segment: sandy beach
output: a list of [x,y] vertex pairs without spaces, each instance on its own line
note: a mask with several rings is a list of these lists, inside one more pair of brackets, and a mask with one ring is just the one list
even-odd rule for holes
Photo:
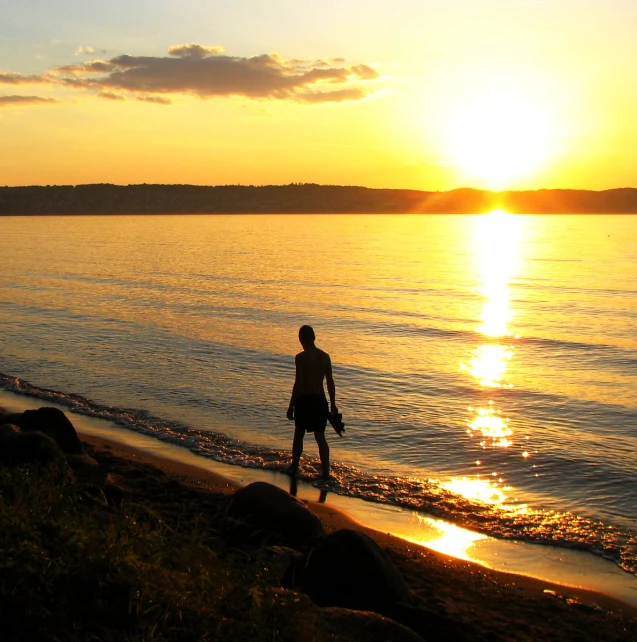
[[[414,592],[432,610],[441,612],[469,629],[476,640],[637,640],[637,609],[605,595],[550,583],[522,576],[496,572],[472,563],[458,560],[363,526],[332,506],[306,501],[307,507],[319,517],[328,533],[343,528],[358,530],[372,537],[386,552]],[[159,512],[169,524],[173,520],[183,524],[202,515],[212,516],[239,485],[212,472],[152,455],[104,438],[80,434],[87,450],[127,492],[130,500]]]

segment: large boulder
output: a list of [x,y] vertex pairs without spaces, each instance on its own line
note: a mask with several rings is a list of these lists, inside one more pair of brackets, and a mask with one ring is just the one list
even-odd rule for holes
[[4,465],[18,465],[32,463],[38,463],[44,465],[55,462],[61,469],[67,469],[66,461],[63,453],[58,444],[50,437],[38,431],[22,432],[17,425],[5,424],[0,425],[0,463]]
[[368,535],[349,529],[342,529],[331,534],[310,551],[300,574],[300,587],[319,606],[331,606],[351,609],[389,613],[398,603],[408,603],[412,601],[412,593],[402,576],[382,549]]
[[67,454],[84,454],[84,450],[81,442],[73,425],[63,412],[57,408],[49,407],[43,407],[36,410],[28,410],[23,412],[21,416],[11,415],[13,422],[19,426],[24,432],[35,431],[39,431],[49,436],[57,442],[63,452]]
[[226,509],[226,516],[238,522],[246,522],[256,529],[270,532],[276,534],[290,546],[294,548],[303,548],[311,544],[319,537],[325,533],[320,520],[300,502],[283,490],[265,482],[255,482],[236,491],[232,496]]
[[309,552],[303,563],[289,569],[287,579],[293,579],[292,584],[308,594],[314,603],[329,610],[335,623],[345,616],[344,609],[376,612],[391,620],[386,621],[361,615],[360,627],[367,626],[381,637],[375,638],[370,635],[369,639],[399,639],[401,627],[393,627],[392,620],[412,630],[404,636],[406,640],[417,639],[418,634],[427,640],[440,641],[468,642],[474,639],[470,627],[439,610],[433,611],[412,593],[402,576],[385,553],[371,538],[357,531],[342,529],[331,534]]

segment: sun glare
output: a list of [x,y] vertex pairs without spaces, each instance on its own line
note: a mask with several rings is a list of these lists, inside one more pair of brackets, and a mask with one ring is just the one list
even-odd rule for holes
[[417,537],[405,537],[410,541],[427,547],[438,552],[458,558],[467,560],[471,559],[468,551],[472,547],[475,542],[487,539],[486,535],[476,533],[458,526],[435,519],[418,515],[418,521],[422,524],[426,526],[427,530],[437,534],[437,537],[430,537],[426,539],[420,539]]
[[458,477],[454,477],[441,485],[446,489],[465,498],[479,501],[483,503],[501,507],[507,499],[506,492],[512,489],[508,487],[500,487],[502,482],[476,478]]
[[477,263],[477,271],[482,282],[480,290],[483,298],[483,307],[480,317],[481,323],[478,330],[481,334],[494,338],[503,337],[509,334],[508,327],[513,317],[510,301],[509,283],[519,269],[522,220],[501,210],[495,210],[489,214],[476,218],[475,237],[475,248]]
[[490,94],[462,106],[450,119],[450,150],[454,163],[465,173],[467,178],[482,181],[485,187],[493,189],[504,189],[514,180],[530,175],[548,159],[550,152],[550,120],[539,106],[516,95],[500,92]]

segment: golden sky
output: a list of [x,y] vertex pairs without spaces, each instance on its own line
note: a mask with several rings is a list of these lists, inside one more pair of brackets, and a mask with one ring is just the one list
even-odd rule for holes
[[275,184],[302,182],[438,190],[469,186],[496,189],[580,188],[603,189],[637,185],[637,2],[633,0],[393,0],[256,1],[174,0],[52,1],[4,0],[0,5],[0,185],[110,183]]

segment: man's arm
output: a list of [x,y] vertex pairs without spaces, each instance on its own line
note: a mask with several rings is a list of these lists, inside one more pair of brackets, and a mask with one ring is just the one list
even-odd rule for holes
[[331,362],[329,355],[326,355],[327,359],[325,375],[326,382],[330,403],[330,409],[331,413],[336,413],[338,409],[337,410],[335,399],[335,383],[333,378]]

